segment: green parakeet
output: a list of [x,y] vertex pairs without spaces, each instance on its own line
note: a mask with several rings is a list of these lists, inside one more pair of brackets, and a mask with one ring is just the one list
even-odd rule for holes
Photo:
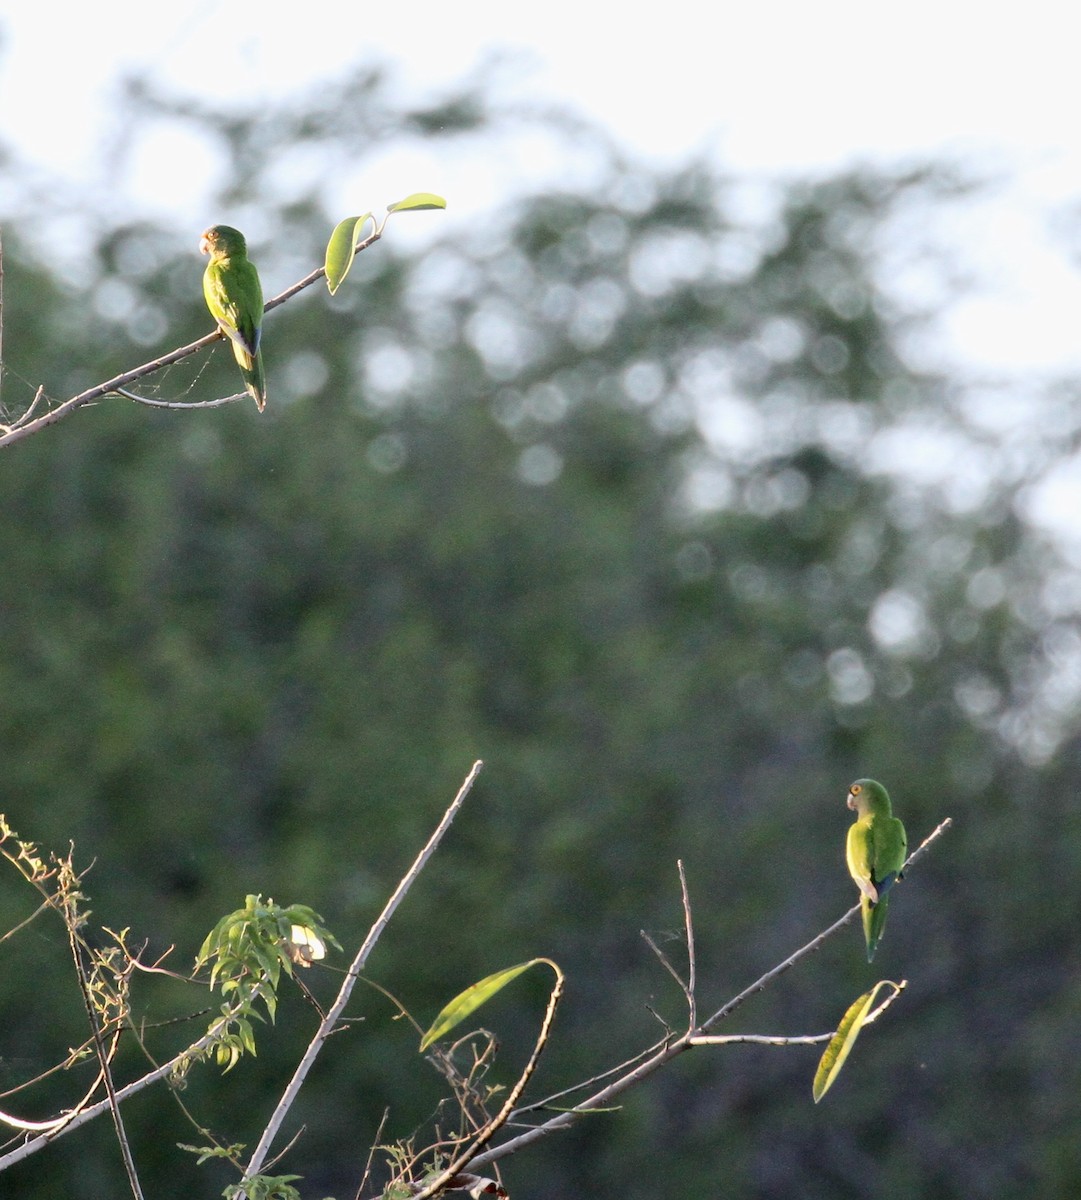
[[222,332],[229,338],[246,387],[261,413],[266,404],[266,386],[260,346],[263,297],[258,272],[248,258],[245,238],[237,229],[224,225],[216,225],[207,229],[201,237],[200,251],[211,256],[203,277],[203,290],[207,305]]
[[849,870],[861,893],[861,906],[868,962],[872,961],[884,928],[888,903],[888,892],[899,875],[906,859],[907,839],[903,823],[893,816],[890,798],[885,788],[873,779],[859,779],[850,786],[846,805],[859,815],[847,835],[847,861]]

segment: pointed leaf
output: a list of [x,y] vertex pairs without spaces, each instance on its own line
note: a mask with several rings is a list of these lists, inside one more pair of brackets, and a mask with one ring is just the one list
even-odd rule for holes
[[387,209],[387,213],[402,211],[417,211],[439,209],[446,209],[447,203],[444,198],[434,193],[420,192],[412,194],[400,201],[389,205]]
[[335,293],[347,275],[352,265],[355,255],[357,241],[366,222],[373,218],[370,212],[360,216],[344,218],[335,228],[327,245],[325,261],[325,270],[328,288],[331,294]]
[[419,1048],[421,1052],[448,1032],[487,1001],[507,984],[532,966],[545,960],[536,959],[496,972],[467,988],[446,1005],[423,1037]]
[[896,986],[883,979],[868,992],[863,994],[848,1008],[820,1060],[813,1082],[813,1102],[818,1103],[833,1084],[854,1044],[880,990],[886,986]]

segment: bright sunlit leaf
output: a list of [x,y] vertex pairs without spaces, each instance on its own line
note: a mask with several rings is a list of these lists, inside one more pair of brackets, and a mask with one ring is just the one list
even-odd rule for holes
[[331,294],[335,293],[349,272],[355,257],[356,247],[367,222],[373,220],[371,212],[360,216],[344,218],[335,228],[327,245],[325,261],[325,270],[328,288]]
[[880,990],[884,987],[898,987],[887,980],[882,980],[868,992],[863,994],[848,1008],[820,1060],[813,1082],[813,1096],[815,1104],[820,1101],[835,1081],[860,1032]]
[[412,194],[400,201],[389,205],[387,209],[388,213],[403,211],[417,211],[439,209],[445,209],[448,205],[444,198],[436,194],[424,192],[419,192]]
[[419,1048],[421,1052],[442,1037],[486,1002],[506,985],[532,966],[547,960],[535,959],[519,965],[496,972],[467,988],[446,1005],[423,1037]]

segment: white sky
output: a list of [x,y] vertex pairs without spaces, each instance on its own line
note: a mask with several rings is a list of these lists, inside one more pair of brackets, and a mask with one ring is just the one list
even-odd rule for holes
[[[517,49],[529,65],[511,83],[516,94],[570,102],[603,123],[631,148],[667,164],[708,148],[736,173],[769,174],[835,169],[859,159],[889,162],[943,151],[1008,174],[1015,182],[961,232],[990,291],[955,313],[950,332],[962,357],[997,369],[1081,365],[1081,278],[1045,227],[1060,205],[1081,196],[1081,102],[1074,18],[1062,0],[1032,0],[1021,8],[957,0],[913,0],[902,6],[866,0],[781,0],[705,6],[700,0],[667,0],[630,16],[628,8],[571,0],[524,6],[481,0],[366,5],[339,0],[243,5],[216,0],[158,6],[145,0],[105,0],[90,6],[43,0],[0,0],[0,141],[13,144],[74,186],[113,187],[97,168],[118,76],[125,70],[149,71],[167,87],[217,98],[280,97],[372,57],[392,65],[408,92],[419,95],[463,77],[493,47]],[[203,224],[198,182],[211,167],[197,147],[180,143],[122,182],[116,200]],[[508,185],[497,164],[469,164],[473,178],[430,179],[434,166],[406,156],[384,162],[365,207],[420,188],[445,192],[460,215],[491,204]]]
[[[577,107],[610,129],[629,148],[669,166],[695,152],[712,151],[728,172],[758,176],[835,170],[859,160],[890,164],[945,153],[1006,181],[942,232],[975,274],[977,288],[946,323],[946,354],[988,375],[1081,371],[1081,273],[1069,255],[1081,192],[1081,73],[1077,68],[1076,14],[1061,0],[994,6],[962,0],[920,0],[888,5],[871,0],[782,0],[705,5],[701,0],[670,0],[638,10],[571,0],[526,5],[467,0],[366,4],[343,0],[238,4],[216,0],[160,5],[144,0],[102,0],[94,5],[46,0],[0,0],[0,144],[12,144],[75,191],[109,195],[118,207],[138,207],[195,228],[224,215],[203,211],[201,182],[213,168],[204,148],[184,139],[148,149],[120,181],[104,177],[100,159],[123,71],[150,72],[166,88],[218,99],[281,98],[366,60],[387,63],[413,100],[466,76],[495,47],[520,51],[525,65],[501,76],[500,95],[554,100]],[[481,213],[515,183],[507,173],[559,169],[559,163],[536,163],[525,146],[518,162],[436,162],[410,151],[372,165],[360,205],[374,208],[416,189],[442,192],[459,220]],[[394,236],[412,236],[404,219]]]

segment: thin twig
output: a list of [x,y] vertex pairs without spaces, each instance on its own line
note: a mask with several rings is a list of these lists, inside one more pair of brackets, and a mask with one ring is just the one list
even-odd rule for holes
[[[33,413],[39,403],[45,398],[44,386],[39,386],[29,407],[13,422],[9,424],[0,423],[0,435],[5,436],[13,430],[20,428],[30,421]],[[2,444],[2,438],[0,438],[0,444]]]
[[363,1175],[356,1191],[354,1200],[361,1200],[361,1196],[371,1174],[375,1154],[382,1140],[382,1134],[389,1116],[389,1108],[385,1108],[368,1154]]
[[249,392],[235,393],[229,396],[205,401],[167,401],[141,396],[125,388],[117,387],[112,393],[142,405],[152,407],[177,410],[186,410],[212,408],[219,407],[249,398]]
[[307,1126],[303,1124],[293,1135],[285,1146],[271,1159],[265,1164],[268,1171],[273,1169],[274,1166],[286,1156],[289,1152],[300,1140],[306,1130]]
[[[661,963],[677,983],[684,994],[688,1005],[688,1031],[693,1031],[697,1025],[696,970],[694,932],[688,888],[682,860],[676,860],[680,881],[685,933],[688,955],[688,978],[684,980],[650,934],[640,929],[640,936],[645,940]],[[667,1029],[667,1023],[654,1013]]]
[[669,959],[659,947],[653,937],[645,930],[640,930],[640,935],[650,948],[663,966],[677,983],[682,991],[689,997],[688,985],[682,978]]
[[[742,1043],[773,1045],[790,1045],[815,1044],[830,1040],[834,1035],[835,1031],[820,1035],[790,1036],[739,1035],[696,1035],[689,1039],[689,1046],[703,1046]],[[860,1023],[865,1026],[874,1022],[893,1004],[907,985],[907,981],[903,980],[898,984],[893,985],[893,991]]]
[[79,985],[91,1030],[95,1050],[104,1084],[125,1171],[135,1200],[144,1200],[125,1126],[121,1114],[111,1067],[111,1061],[117,1045],[117,1037],[114,1033],[112,1052],[106,1048],[102,1029],[98,1021],[88,976],[82,956],[82,945],[77,930],[79,916],[74,899],[68,898],[64,906],[64,917],[68,927],[69,943]]
[[245,1179],[259,1173],[280,1128],[323,1044],[334,1030],[347,1003],[357,980],[388,922],[434,853],[468,795],[483,764],[477,760],[463,782],[457,794],[426,844],[387,902],[381,914],[371,928],[347,973],[336,998],[314,1035],[273,1113],[245,1170]]
[[828,1041],[833,1035],[833,1031],[819,1035],[778,1036],[746,1034],[736,1035],[714,1035],[692,1036],[687,1043],[689,1047],[712,1046],[735,1044],[753,1044],[777,1046],[802,1045],[816,1044]]
[[36,910],[0,936],[0,944],[15,935],[43,913],[50,911],[53,907],[51,900],[46,899]]
[[[0,447],[11,444],[63,419],[79,408],[116,392],[141,403],[154,403],[124,390],[128,384],[135,382],[204,349],[225,336],[219,328],[197,340],[94,386],[65,401],[32,421],[26,421],[26,416],[6,427],[0,426]],[[326,275],[321,266],[265,303],[264,311],[271,311]],[[194,402],[190,404],[161,404],[170,407],[211,407],[232,401],[235,397],[211,402]],[[357,246],[357,253],[367,248],[377,238],[371,237]],[[34,405],[44,393],[43,388],[39,388]]]
[[665,1037],[659,1040],[652,1045],[638,1052],[623,1062],[607,1069],[592,1077],[550,1095],[541,1100],[525,1105],[511,1116],[519,1118],[528,1113],[552,1108],[556,1106],[555,1102],[575,1093],[583,1091],[598,1084],[602,1081],[618,1075],[634,1067],[655,1053],[664,1046],[670,1043],[670,1038]]
[[[820,1035],[790,1036],[738,1035],[715,1035],[693,1036],[689,1041],[690,1046],[700,1046],[748,1043],[774,1045],[792,1045],[821,1043],[833,1037],[836,1031]],[[893,989],[886,998],[862,1020],[861,1025],[865,1026],[873,1023],[895,1002],[907,986],[907,980],[902,980],[899,984],[891,984]]]
[[[106,1098],[94,1104],[47,1122],[27,1122],[4,1116],[5,1123],[28,1132],[41,1131],[40,1135],[0,1158],[0,1172],[37,1152],[53,1141],[94,1119],[110,1109],[111,1100]],[[159,1067],[116,1091],[115,1100],[119,1103],[172,1073],[219,1039],[222,1031],[236,1016],[235,1010],[217,1020],[204,1036]]]
[[696,955],[692,913],[686,876],[682,860],[676,860],[680,881],[688,957],[688,977],[685,992],[687,998],[689,1011],[688,1020],[689,1030],[694,1030],[697,1025],[696,974]]
[[531,1056],[500,1110],[477,1135],[467,1148],[459,1152],[439,1175],[416,1194],[415,1200],[428,1200],[442,1190],[462,1168],[475,1160],[477,1155],[507,1121],[534,1072],[542,1052],[548,1040],[553,1020],[563,992],[565,980],[559,966],[550,960],[542,959],[556,972],[556,981],[551,993],[543,1021]]
[[896,984],[892,984],[894,990],[861,1022],[863,1026],[872,1024],[896,1001],[907,986],[907,980],[903,980]]

